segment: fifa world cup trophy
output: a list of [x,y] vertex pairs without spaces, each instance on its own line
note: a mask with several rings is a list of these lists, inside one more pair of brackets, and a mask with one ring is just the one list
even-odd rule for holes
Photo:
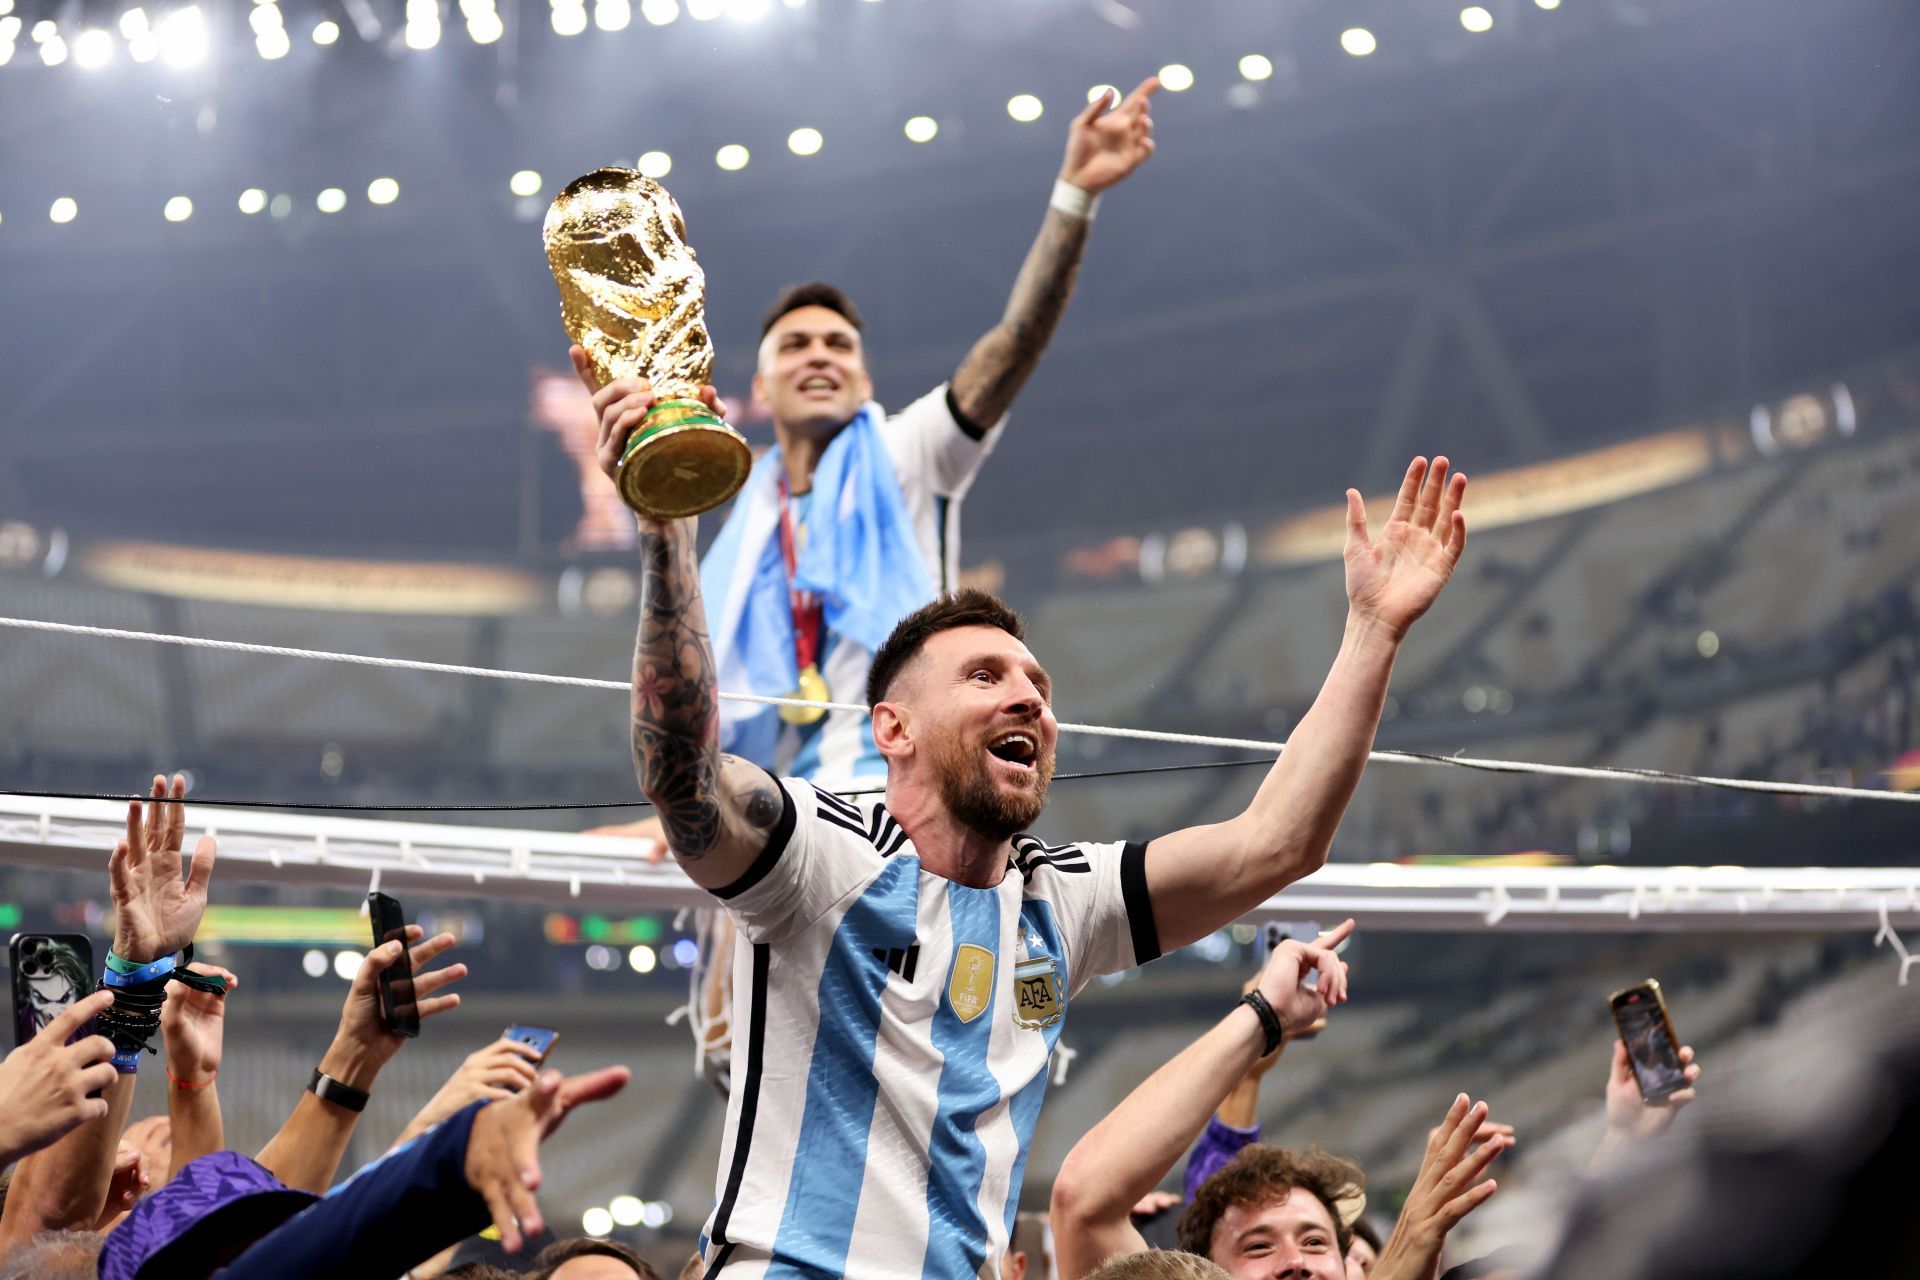
[[559,289],[565,328],[586,351],[600,382],[643,376],[661,398],[628,440],[618,471],[617,484],[625,504],[643,515],[665,519],[697,514],[720,506],[744,484],[752,463],[747,441],[697,398],[712,374],[713,350],[704,320],[704,275],[686,239],[683,217],[673,197],[656,182],[632,170],[605,167],[571,182],[552,202],[542,229],[550,267]]

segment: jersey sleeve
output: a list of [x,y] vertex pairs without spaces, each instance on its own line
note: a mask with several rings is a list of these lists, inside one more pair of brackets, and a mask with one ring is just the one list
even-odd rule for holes
[[784,807],[763,851],[736,881],[710,892],[736,917],[744,934],[755,943],[776,941],[819,919],[845,896],[872,878],[878,869],[879,855],[865,835],[861,811],[838,797],[817,791],[804,780],[779,779]]
[[1129,969],[1158,958],[1160,947],[1147,890],[1143,843],[1075,844],[1029,856],[1032,873],[1049,875],[1048,893],[1067,953],[1069,996],[1076,994],[1096,977]]
[[937,496],[951,499],[963,497],[1000,434],[998,424],[975,424],[961,416],[948,384],[942,384],[887,419],[883,434],[902,487],[922,486]]

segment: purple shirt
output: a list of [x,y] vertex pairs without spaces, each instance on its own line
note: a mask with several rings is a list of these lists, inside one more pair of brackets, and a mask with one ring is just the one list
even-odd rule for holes
[[1200,1186],[1245,1147],[1259,1141],[1261,1130],[1257,1122],[1251,1129],[1243,1129],[1226,1124],[1216,1116],[1210,1118],[1207,1126],[1190,1153],[1184,1182],[1185,1200],[1191,1202]]

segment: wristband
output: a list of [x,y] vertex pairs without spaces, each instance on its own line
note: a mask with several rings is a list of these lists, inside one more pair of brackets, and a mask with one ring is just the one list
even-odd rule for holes
[[102,975],[102,984],[107,987],[117,989],[143,986],[166,978],[174,972],[177,962],[173,955],[167,955],[146,964],[126,968],[134,963],[114,955],[110,950],[108,955],[107,968]]
[[1057,179],[1049,203],[1050,208],[1077,220],[1091,221],[1097,210],[1100,197],[1062,179]]
[[1280,1047],[1284,1040],[1284,1027],[1279,1017],[1265,997],[1257,989],[1244,995],[1239,1002],[1252,1008],[1260,1020],[1266,1039],[1262,1057],[1270,1055]]
[[369,1093],[352,1087],[325,1074],[316,1067],[307,1086],[309,1090],[322,1100],[337,1105],[354,1113],[362,1112],[368,1104],[370,1097]]
[[216,1082],[218,1074],[217,1067],[209,1078],[203,1081],[195,1082],[184,1081],[175,1076],[168,1067],[166,1073],[170,1082],[175,1086],[183,1090],[197,1090],[211,1086]]

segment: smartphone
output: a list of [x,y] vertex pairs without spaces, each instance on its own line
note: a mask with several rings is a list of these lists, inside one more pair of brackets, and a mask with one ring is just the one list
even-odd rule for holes
[[1658,982],[1650,980],[1614,993],[1609,998],[1609,1005],[1643,1098],[1647,1102],[1659,1101],[1687,1087],[1684,1065],[1679,1058],[1679,1040],[1674,1031]]
[[405,1037],[417,1037],[420,1027],[410,952],[406,944],[404,912],[397,900],[377,890],[367,895],[374,947],[396,939],[402,943],[400,960],[380,974],[379,987],[383,1022],[389,1032]]
[[[92,993],[95,976],[90,939],[82,935],[21,933],[11,937],[9,949],[15,1045],[28,1043],[65,1008]],[[91,1028],[83,1028],[81,1035],[91,1034]]]
[[543,1065],[559,1034],[554,1030],[516,1024],[508,1027],[503,1034],[505,1039],[528,1045],[537,1051],[536,1065]]

